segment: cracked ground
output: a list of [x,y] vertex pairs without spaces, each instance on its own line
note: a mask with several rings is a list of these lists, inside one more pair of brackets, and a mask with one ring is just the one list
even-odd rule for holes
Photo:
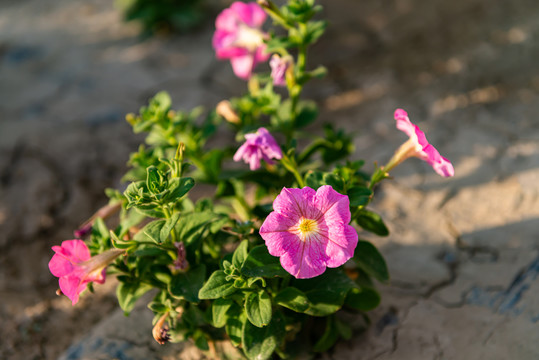
[[[535,0],[518,0],[493,3],[488,0],[421,1],[417,0],[327,0],[322,2],[331,26],[311,52],[310,65],[325,64],[330,75],[311,84],[304,94],[321,104],[320,122],[330,122],[356,134],[356,156],[370,163],[387,161],[396,147],[406,139],[394,128],[393,111],[401,106],[428,135],[429,140],[455,165],[455,178],[442,179],[418,159],[407,160],[379,189],[372,208],[381,213],[392,234],[387,239],[360,234],[380,247],[390,267],[391,283],[379,286],[383,297],[381,306],[370,314],[372,325],[319,358],[325,359],[396,360],[449,359],[503,359],[530,360],[539,358],[539,138],[539,3]],[[4,1],[0,5],[0,292],[0,359],[201,359],[190,344],[156,346],[151,338],[150,314],[142,305],[133,316],[125,319],[117,309],[113,280],[96,287],[96,294],[84,297],[76,307],[54,294],[58,283],[47,270],[51,246],[72,237],[72,231],[106,201],[103,188],[123,186],[120,182],[130,152],[135,151],[142,138],[132,135],[123,118],[126,113],[135,111],[158,90],[169,90],[176,108],[187,110],[199,104],[211,109],[219,100],[242,93],[245,84],[233,76],[229,64],[215,61],[211,46],[211,19],[192,34],[141,39],[136,24],[123,24],[120,15],[107,0]]]

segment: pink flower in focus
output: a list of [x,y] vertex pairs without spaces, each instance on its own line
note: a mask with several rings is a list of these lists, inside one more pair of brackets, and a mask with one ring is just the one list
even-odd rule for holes
[[280,262],[285,270],[297,278],[311,278],[322,274],[327,267],[334,268],[343,264],[352,257],[358,242],[358,236],[356,231],[352,226],[348,225],[351,219],[348,197],[337,192],[329,185],[321,186],[317,191],[309,187],[299,188],[284,188],[274,201],[273,206],[274,211],[270,213],[260,228],[260,234],[264,240],[271,255],[280,257]]
[[85,290],[88,282],[104,283],[106,274],[106,266],[124,252],[123,250],[112,249],[91,258],[90,252],[86,244],[80,239],[62,241],[61,246],[52,246],[55,253],[49,263],[49,268],[52,274],[59,278],[59,284],[61,292],[71,300],[74,306],[78,301],[80,293]]
[[417,157],[425,161],[432,166],[435,171],[440,175],[446,177],[454,176],[454,168],[449,160],[441,156],[437,150],[427,140],[424,132],[420,130],[418,126],[414,124],[409,120],[407,112],[401,109],[397,109],[394,114],[396,122],[396,127],[408,135],[411,138],[401,146],[397,151],[386,167],[386,171],[388,171],[409,157]]
[[218,59],[230,59],[235,75],[243,79],[249,79],[254,68],[258,63],[267,61],[270,55],[265,53],[266,46],[263,41],[266,35],[261,28],[267,16],[263,9],[256,3],[244,3],[239,1],[234,3],[228,8],[223,10],[216,18],[216,30],[214,34],[212,42]]
[[274,162],[270,159],[282,159],[282,152],[280,148],[273,137],[265,128],[262,127],[257,130],[257,133],[245,134],[246,141],[237,151],[232,159],[237,162],[243,159],[244,162],[250,164],[250,169],[253,170],[260,168],[260,162],[262,159],[271,165]]
[[290,67],[291,63],[290,58],[286,57],[281,58],[278,54],[274,54],[271,58],[269,62],[271,69],[271,76],[273,80],[273,84],[276,86],[286,86],[286,70]]

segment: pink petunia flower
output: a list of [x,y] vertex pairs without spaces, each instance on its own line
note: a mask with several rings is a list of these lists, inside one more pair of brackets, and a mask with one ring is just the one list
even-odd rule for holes
[[286,86],[286,73],[292,62],[289,57],[281,57],[275,53],[271,58],[269,62],[271,69],[271,76],[273,80],[273,84],[276,86]]
[[309,187],[300,188],[284,188],[276,198],[273,204],[273,210],[265,220],[260,229],[260,235],[265,241],[268,250],[271,255],[280,257],[280,262],[284,269],[296,278],[311,278],[322,274],[327,267],[334,268],[342,265],[353,256],[358,240],[358,235],[355,229],[349,225],[351,218],[348,197],[337,192],[329,185],[321,186],[317,191]]
[[401,109],[397,109],[394,114],[397,128],[405,133],[410,137],[408,141],[401,145],[390,161],[384,168],[388,172],[393,168],[405,160],[410,157],[417,157],[425,161],[432,166],[435,171],[441,176],[448,177],[454,176],[454,170],[453,166],[449,160],[441,156],[434,146],[431,145],[427,140],[424,132],[420,130],[418,126],[414,124],[409,120],[407,112]]
[[218,59],[230,59],[235,75],[243,79],[249,79],[253,70],[258,63],[267,61],[270,55],[265,53],[266,47],[263,41],[268,35],[261,30],[261,28],[267,17],[263,9],[256,3],[245,3],[237,1],[233,3],[229,8],[223,10],[216,18],[216,30],[214,34],[212,42]]
[[78,301],[80,293],[86,289],[88,283],[92,282],[101,283],[105,283],[106,271],[106,266],[124,252],[124,250],[112,249],[91,258],[90,252],[86,244],[80,239],[62,241],[61,246],[52,246],[55,253],[49,263],[49,268],[52,274],[59,278],[59,284],[61,292],[71,300],[74,306]]
[[238,149],[233,158],[233,160],[237,162],[243,159],[244,162],[250,164],[250,169],[253,170],[260,168],[260,162],[262,159],[272,166],[273,162],[271,159],[282,159],[282,152],[280,148],[273,137],[265,128],[261,127],[257,131],[256,133],[246,134],[245,136],[246,142]]

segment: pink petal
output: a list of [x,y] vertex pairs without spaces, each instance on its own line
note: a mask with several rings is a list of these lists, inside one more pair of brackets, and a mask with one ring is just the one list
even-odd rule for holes
[[250,158],[248,159],[246,159],[246,161],[248,160],[250,167],[251,172],[260,168],[261,164],[260,164],[262,156],[261,150],[258,148],[256,148],[250,156]]
[[90,252],[87,246],[83,241],[79,239],[69,240],[63,241],[61,245],[61,250],[62,248],[61,254],[69,258],[72,262],[77,263],[82,262],[87,260],[91,257]]
[[286,71],[289,65],[287,61],[275,53],[270,59],[269,63],[271,70],[271,76],[273,80],[273,84],[276,86],[286,86]]
[[235,32],[238,28],[239,21],[238,16],[234,10],[230,8],[226,8],[217,17],[215,23],[216,29],[225,31],[230,32]]
[[289,251],[290,245],[294,243],[299,239],[297,235],[288,231],[297,223],[297,219],[289,218],[275,211],[270,213],[262,225],[259,232],[261,236],[265,241],[268,248],[269,253],[274,256],[280,256]]
[[221,48],[216,48],[216,57],[219,59],[231,59],[236,57],[249,56],[250,56],[250,54],[248,50],[244,48],[236,47],[230,47],[226,46]]
[[254,59],[252,55],[248,54],[246,55],[233,57],[230,59],[235,75],[241,78],[246,80],[250,78],[252,71],[254,67]]
[[79,298],[79,294],[83,291],[85,287],[81,290],[81,282],[80,278],[76,276],[71,275],[69,276],[61,277],[59,280],[60,291],[65,295],[72,301],[72,305],[74,305],[78,302]]
[[241,145],[236,152],[233,157],[233,160],[237,162],[240,161],[245,158],[245,156],[249,154],[249,145],[246,143],[245,143]]
[[303,241],[298,238],[294,247],[280,257],[280,261],[283,268],[295,277],[299,279],[304,278],[311,278],[322,274],[326,268],[327,255],[325,253],[326,244],[321,237],[311,237],[309,241]]
[[303,189],[295,188],[284,188],[276,198],[273,204],[274,210],[291,218],[297,218],[298,220],[302,217],[310,219],[317,219],[323,214],[313,206],[314,198],[316,194],[315,190],[309,187],[304,187]]
[[68,275],[73,272],[74,268],[73,264],[65,257],[56,253],[51,259],[48,264],[50,272],[56,277],[60,277]]
[[396,128],[404,132],[410,137],[414,135],[415,133],[415,125],[410,122],[407,112],[402,109],[397,109],[394,113],[394,117],[396,121]]
[[348,225],[339,227],[329,226],[330,229],[328,238],[329,240],[327,244],[326,251],[328,258],[326,265],[332,268],[342,265],[351,258],[353,257],[358,241],[358,234],[354,227]]
[[444,177],[449,177],[454,176],[454,170],[453,166],[449,160],[441,156],[434,146],[429,144],[423,151],[427,157],[426,161],[429,163],[438,174]]
[[246,24],[251,27],[261,27],[265,21],[267,16],[263,9],[257,4],[253,2],[253,3],[234,2],[229,8]]
[[319,188],[316,193],[314,204],[323,214],[325,220],[337,223],[348,224],[351,219],[350,217],[349,200],[348,196],[340,194],[327,184]]
[[254,58],[255,66],[259,63],[265,62],[269,59],[270,55],[270,54],[266,52],[267,47],[266,44],[263,44],[257,48],[254,54]]
[[270,158],[277,159],[282,159],[282,153],[281,149],[271,134],[264,128],[262,127],[257,130],[258,137],[260,140],[263,150],[265,158],[272,159]]

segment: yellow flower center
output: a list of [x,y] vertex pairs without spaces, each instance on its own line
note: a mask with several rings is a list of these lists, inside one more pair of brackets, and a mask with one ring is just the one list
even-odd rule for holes
[[316,220],[303,218],[300,221],[298,226],[302,239],[305,240],[310,236],[318,232],[318,224]]

